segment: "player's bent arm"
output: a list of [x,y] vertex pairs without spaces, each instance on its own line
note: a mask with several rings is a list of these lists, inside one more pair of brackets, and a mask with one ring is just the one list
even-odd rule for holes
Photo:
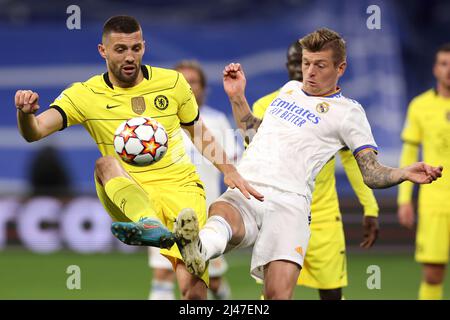
[[[405,141],[403,145],[400,160],[400,168],[411,164],[418,160],[419,150],[419,144],[412,143]],[[407,203],[411,203],[412,199],[413,188],[413,184],[409,183],[404,183],[399,186],[399,189],[397,201],[399,205]]]
[[422,162],[417,162],[409,166],[402,168],[393,168],[382,165],[378,162],[375,152],[371,149],[364,149],[357,154],[356,158],[365,182],[370,188],[387,188],[407,180],[415,183],[424,184],[428,184],[442,176],[443,166],[433,167]]
[[354,191],[357,196],[360,203],[363,207],[365,216],[378,217],[379,209],[376,199],[372,190],[365,184],[357,163],[352,153],[349,149],[338,151],[341,158],[342,164],[349,181]]
[[363,177],[364,183],[368,186],[373,189],[378,188],[387,188],[400,183],[406,180],[405,174],[402,169],[397,168],[393,168],[381,165],[378,161],[377,156],[373,150],[369,149],[366,149],[359,152],[356,156],[356,160],[357,162]]
[[224,183],[231,188],[238,188],[247,199],[250,199],[251,195],[262,202],[265,197],[256,190],[244,179],[240,175],[236,168],[230,160],[222,147],[216,140],[213,134],[205,125],[200,116],[194,125],[182,127],[188,132],[192,142],[202,155],[214,164],[216,168],[224,174]]
[[199,152],[207,159],[216,166],[217,169],[224,173],[230,168],[228,165],[232,164],[223,148],[217,141],[215,137],[212,133],[204,123],[200,116],[194,125],[187,126],[183,126],[183,129],[187,131],[192,142]]
[[246,143],[249,143],[252,139],[260,125],[262,121],[253,115],[251,111],[248,103],[245,97],[245,92],[246,80],[245,75],[241,66],[239,63],[231,63],[224,68],[223,73],[223,79],[224,89],[229,98],[232,108],[233,114],[236,124],[240,130],[243,137]]
[[63,119],[61,115],[56,109],[50,108],[42,113],[38,116],[36,116],[32,113],[26,113],[20,110],[17,111],[18,126],[21,134],[27,142],[37,141],[59,130],[63,127]]
[[387,188],[407,180],[412,182],[421,184],[430,183],[441,177],[442,177],[443,166],[434,167],[422,162],[416,162],[409,166],[402,168],[392,168],[384,166],[378,162],[375,152],[371,149],[364,149],[355,156],[364,179],[364,183],[373,189]]

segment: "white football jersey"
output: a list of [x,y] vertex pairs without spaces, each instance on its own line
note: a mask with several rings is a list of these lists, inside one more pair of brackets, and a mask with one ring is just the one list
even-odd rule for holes
[[[236,160],[238,156],[242,151],[242,148],[237,144],[235,132],[231,126],[225,114],[210,107],[205,105],[200,108],[200,114],[204,123],[214,136],[216,140],[223,148],[231,160]],[[197,149],[192,143],[187,134],[183,130],[183,136],[186,152],[190,157],[197,170],[200,177],[205,186],[206,200],[208,206],[221,195],[222,176],[220,172],[210,161],[203,157]],[[207,136],[205,140],[210,140]]]
[[347,147],[353,151],[354,155],[365,148],[377,149],[365,112],[359,102],[343,97],[340,91],[328,96],[310,96],[302,90],[302,83],[297,81],[290,81],[282,87],[279,94],[271,103],[265,113],[263,121],[252,141],[249,145],[238,167],[239,172],[248,180],[252,182],[273,186],[283,190],[297,193],[306,196],[310,201],[313,190],[315,177],[324,165],[328,161],[343,147]]

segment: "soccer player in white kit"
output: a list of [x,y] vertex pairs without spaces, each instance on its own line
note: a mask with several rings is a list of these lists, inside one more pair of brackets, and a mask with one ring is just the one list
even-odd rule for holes
[[[221,144],[229,156],[236,160],[241,151],[240,145],[236,142],[234,131],[225,114],[205,104],[207,82],[205,73],[199,62],[192,60],[181,60],[173,68],[182,74],[191,87],[198,104],[203,121],[210,129],[214,136]],[[149,261],[149,265],[153,270],[152,282],[149,297],[150,300],[175,300],[174,286],[175,276],[171,264],[167,258],[160,254],[160,249],[156,247],[148,247]],[[183,131],[183,138],[186,152],[190,157],[192,162],[196,167],[198,173],[205,187],[206,201],[207,207],[221,195],[221,180],[222,176],[219,170],[209,161],[200,154],[187,135]],[[231,290],[224,276],[229,266],[223,256],[219,256],[211,261],[209,267],[209,273],[210,281],[208,293],[211,293],[212,298],[220,300],[226,300],[231,299]],[[208,139],[211,137],[204,137]]]
[[181,252],[189,272],[197,275],[203,271],[208,260],[232,249],[253,246],[250,272],[253,276],[264,280],[264,295],[266,299],[291,299],[310,238],[310,206],[315,176],[329,159],[341,148],[348,147],[354,154],[366,184],[372,188],[387,188],[407,180],[416,183],[430,183],[441,176],[442,167],[433,167],[420,162],[404,168],[392,168],[381,165],[377,159],[377,147],[363,108],[358,102],[344,97],[337,83],[346,70],[346,55],[345,42],[336,32],[323,28],[309,34],[300,40],[303,49],[302,68],[304,79],[303,84],[297,81],[290,81],[282,87],[279,94],[270,104],[262,121],[253,116],[245,97],[246,80],[242,67],[236,63],[229,64],[223,71],[224,88],[230,100],[237,123],[241,123],[249,140],[252,135],[249,130],[257,131],[237,169],[264,197],[263,201],[246,198],[231,187],[209,207],[209,219],[199,232],[195,213],[191,210],[182,210],[174,226],[174,230],[182,245]]

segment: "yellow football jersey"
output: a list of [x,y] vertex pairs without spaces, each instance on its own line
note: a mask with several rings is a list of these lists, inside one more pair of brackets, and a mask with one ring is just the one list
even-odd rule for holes
[[[405,123],[402,134],[402,140],[405,142],[422,146],[423,161],[434,166],[442,165],[444,169],[442,173],[442,177],[430,184],[421,185],[419,191],[419,211],[444,211],[450,213],[450,208],[443,208],[443,204],[448,202],[450,198],[450,174],[448,170],[450,167],[450,98],[445,98],[438,95],[436,90],[430,89],[412,100],[409,106]],[[399,186],[399,195],[406,193],[408,189],[412,189],[412,184],[405,182]],[[409,192],[410,198],[413,192]]]
[[[312,218],[311,224],[314,225],[318,223],[333,221],[341,221],[341,216],[336,188],[335,169],[335,156],[327,162],[316,177],[314,190],[312,196],[311,212]],[[363,181],[362,175],[351,151],[347,149],[339,151],[342,163],[348,178],[360,202],[364,208],[364,214],[368,216],[373,216],[377,217],[379,209],[378,205],[372,190],[365,185]],[[257,100],[253,105],[253,112],[256,117],[263,118],[265,111],[270,104],[277,96],[280,91],[276,91]]]
[[190,125],[199,117],[199,111],[195,98],[189,85],[183,76],[178,71],[148,66],[141,66],[144,78],[139,84],[130,88],[122,88],[113,86],[109,79],[108,73],[94,76],[84,82],[78,82],[63,91],[50,106],[61,113],[64,123],[63,128],[78,124],[82,124],[97,144],[99,150],[103,156],[110,155],[119,158],[114,149],[113,143],[114,133],[119,125],[124,121],[134,117],[144,116],[153,118],[162,124],[168,133],[168,151],[161,160],[149,166],[138,167],[130,165],[120,160],[123,167],[137,182],[142,184],[156,182],[164,184],[181,186],[200,183],[196,170],[185,151],[180,124]]

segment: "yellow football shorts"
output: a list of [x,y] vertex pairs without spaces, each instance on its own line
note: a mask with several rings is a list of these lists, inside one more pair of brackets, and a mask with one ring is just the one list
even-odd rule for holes
[[328,223],[321,223],[317,225],[311,225],[311,235],[304,262],[297,284],[318,289],[332,289],[341,288],[347,286],[347,268],[345,248],[345,237],[342,222],[330,222]]
[[416,234],[416,247],[415,258],[418,263],[430,263],[447,264],[449,260],[450,225],[450,212],[419,212],[418,223]]
[[[333,289],[345,287],[348,283],[347,276],[347,266],[345,248],[345,237],[342,222],[330,222],[326,223],[321,223],[317,225],[311,225],[311,235],[305,257],[303,266],[296,284],[317,289]],[[262,281],[257,280],[257,283],[262,283]]]
[[[187,208],[191,208],[195,210],[199,221],[200,229],[206,222],[207,217],[206,208],[206,200],[204,191],[200,184],[194,182],[192,185],[182,186],[177,186],[159,185],[160,186],[140,185],[148,195],[151,203],[160,220],[168,229],[172,231],[175,220],[182,209]],[[97,179],[94,178],[98,196],[102,204],[113,221],[130,221],[113,202],[108,197],[102,185],[98,183]],[[170,249],[161,249],[160,252],[169,259],[174,268],[178,260],[183,260],[176,244]],[[208,286],[209,280],[208,268],[201,278]]]

